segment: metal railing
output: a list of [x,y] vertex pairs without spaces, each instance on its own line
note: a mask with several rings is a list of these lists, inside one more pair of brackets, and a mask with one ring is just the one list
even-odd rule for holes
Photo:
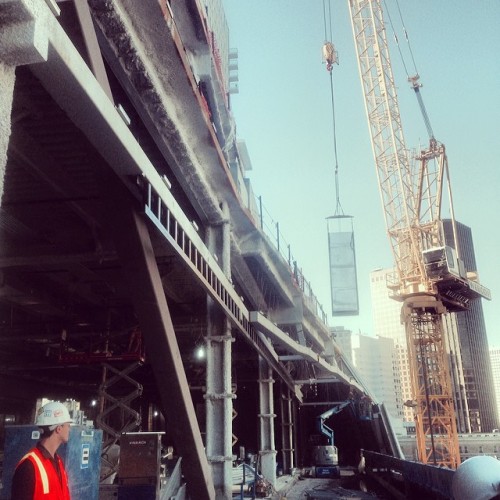
[[291,275],[297,285],[303,293],[309,309],[317,315],[325,325],[328,325],[327,316],[322,305],[317,298],[313,291],[311,283],[307,281],[292,252],[291,247],[281,232],[279,222],[275,220],[263,204],[262,200],[262,196],[257,197],[261,231],[265,234],[284,260],[290,270]]
[[433,495],[427,498],[438,498],[449,499],[453,498],[452,491],[452,482],[455,471],[451,469],[400,459],[390,456],[368,451],[363,451],[363,455],[365,459],[365,469],[368,474],[380,474],[395,473],[400,474],[406,484],[414,485],[421,490]]
[[[270,240],[284,259],[290,269],[292,276],[304,294],[309,309],[317,315],[326,326],[327,324],[327,317],[320,302],[312,291],[311,283],[306,280],[303,274],[291,252],[290,244],[288,244],[280,231],[279,222],[273,220],[271,214],[262,206],[262,197],[258,196],[260,225],[261,229]],[[212,58],[222,93],[225,97],[225,106],[228,107],[226,87],[222,72],[220,54],[215,38],[214,33],[210,31],[206,33],[207,41],[212,54]],[[167,2],[168,9],[164,11],[165,17],[170,26],[171,30],[175,30],[178,42],[187,53],[176,25]],[[212,121],[205,96],[198,87],[198,93],[200,101],[200,105],[209,121]],[[218,148],[223,149],[215,133],[213,138]],[[200,15],[204,18],[204,11],[200,9]],[[194,75],[191,70],[191,75],[194,79]]]
[[296,393],[296,388],[293,380],[289,373],[270,351],[269,348],[249,321],[249,312],[236,292],[231,283],[207,248],[196,230],[178,205],[170,192],[166,188],[157,191],[153,185],[144,178],[138,178],[138,183],[142,188],[145,215],[151,220],[165,239],[172,247],[208,293],[223,309],[227,317],[277,373],[292,391]]

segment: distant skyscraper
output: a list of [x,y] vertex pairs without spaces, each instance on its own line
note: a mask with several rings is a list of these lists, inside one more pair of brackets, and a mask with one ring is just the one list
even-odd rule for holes
[[403,433],[403,405],[401,399],[401,387],[399,369],[398,353],[392,339],[380,337],[375,338],[360,334],[355,334],[341,327],[333,327],[332,332],[336,341],[344,353],[352,362],[364,382],[377,399],[377,402],[383,403],[391,420],[393,428],[397,433]]
[[402,430],[403,408],[401,398],[401,388],[398,367],[397,353],[392,339],[380,337],[375,338],[359,334],[353,334],[353,352],[354,364],[357,368],[361,376],[366,382],[379,401],[383,402],[389,415],[392,419],[394,430],[401,432]]
[[459,433],[471,433],[471,428],[470,415],[465,384],[464,372],[462,363],[461,350],[458,332],[457,319],[456,314],[446,314],[443,318],[443,324],[447,347],[450,375],[452,386],[452,391],[456,416],[457,429]]
[[387,285],[388,277],[394,273],[394,269],[377,269],[370,273],[370,286],[372,309],[374,332],[376,336],[380,336],[392,338],[397,343],[404,343],[406,346],[406,338],[404,326],[401,323],[401,313],[402,303],[389,297],[389,290]]
[[354,364],[354,361],[352,355],[352,332],[346,329],[342,326],[334,326],[331,330],[337,344],[338,344],[342,351],[351,363]]
[[500,416],[500,347],[494,347],[490,349],[490,357],[492,369],[493,380],[495,389],[497,406],[497,416]]
[[[379,269],[370,273],[370,286],[373,320],[374,332],[377,336],[389,338],[393,340],[397,358],[397,373],[400,378],[400,382],[401,392],[400,397],[403,403],[412,399],[411,381],[408,358],[405,329],[401,322],[401,313],[402,303],[390,298],[387,283],[387,275],[391,275],[394,271],[393,269]],[[414,414],[413,409],[403,405],[403,418],[404,422],[414,422]]]
[[[481,299],[472,302],[468,310],[460,313],[455,313],[461,354],[461,358],[464,374],[466,395],[471,423],[472,432],[489,432],[499,427],[498,420],[495,394],[489,353],[487,336]],[[456,222],[458,244],[461,258],[465,265],[466,270],[470,272],[477,272],[475,256],[471,229],[463,224]],[[445,219],[443,223],[446,244],[455,248],[451,220]]]

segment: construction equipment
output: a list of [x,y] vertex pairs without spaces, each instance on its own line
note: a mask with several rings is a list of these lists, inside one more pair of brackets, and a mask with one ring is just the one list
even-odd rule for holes
[[351,400],[336,404],[328,410],[316,417],[316,428],[319,433],[327,438],[327,444],[318,444],[313,446],[312,451],[312,458],[314,466],[314,477],[338,477],[340,473],[338,465],[338,452],[337,448],[334,444],[334,432],[325,422],[332,416],[343,410],[347,405],[351,404]]
[[[458,440],[445,338],[442,319],[447,312],[466,310],[470,301],[479,297],[490,298],[488,289],[469,278],[460,257],[460,250],[457,242],[447,158],[444,145],[435,140],[422,99],[418,74],[409,78],[419,103],[430,138],[428,148],[422,150],[411,162],[404,138],[381,4],[381,0],[348,0],[360,75],[386,225],[396,266],[396,279],[390,286],[394,298],[403,302],[402,319],[405,324],[411,377],[415,403],[417,445],[420,462],[456,468],[460,462]],[[449,204],[455,242],[445,244],[441,216],[443,186],[446,180],[448,186]]]
[[131,432],[139,428],[141,421],[141,415],[133,407],[133,402],[142,395],[143,387],[134,377],[134,373],[142,367],[145,361],[145,350],[141,331],[136,325],[132,329],[114,333],[107,332],[99,341],[94,343],[89,340],[83,351],[81,342],[85,335],[78,336],[73,346],[73,340],[66,330],[62,331],[59,358],[59,363],[66,365],[80,365],[101,364],[102,378],[99,390],[99,412],[96,418],[96,423],[103,433],[101,482],[114,479],[119,468],[119,462],[116,455],[117,443],[122,434]]

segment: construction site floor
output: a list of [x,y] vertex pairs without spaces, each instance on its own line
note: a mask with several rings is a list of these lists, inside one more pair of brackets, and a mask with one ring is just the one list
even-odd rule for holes
[[375,490],[379,485],[371,483],[365,475],[358,474],[357,470],[353,468],[341,468],[340,473],[340,477],[334,479],[307,477],[307,475],[299,472],[293,475],[286,475],[278,477],[276,481],[276,486],[271,494],[267,496],[252,493],[251,489],[245,489],[243,495],[235,493],[233,495],[233,499],[238,500],[238,499],[245,500],[256,498],[266,498],[272,500],[350,500],[387,499],[380,490]]
[[274,500],[303,500],[307,499],[314,500],[362,500],[378,498],[385,498],[372,491],[368,491],[364,477],[359,475],[354,470],[344,469],[341,472],[341,477],[333,479],[302,477],[300,475],[292,476],[282,476],[278,478],[276,486],[276,491],[272,496],[268,497]]

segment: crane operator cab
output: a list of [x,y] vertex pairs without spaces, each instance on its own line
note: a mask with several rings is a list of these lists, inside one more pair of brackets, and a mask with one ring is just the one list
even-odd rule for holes
[[491,293],[488,288],[479,283],[477,273],[473,272],[467,272],[463,261],[458,258],[456,250],[452,247],[448,246],[440,246],[431,248],[423,251],[422,254],[426,275],[435,285],[442,301],[449,311],[453,312],[466,310],[472,300],[482,297],[491,300]]
[[460,465],[453,476],[452,486],[453,498],[456,500],[487,500],[500,499],[500,461],[491,456],[482,455],[469,458]]
[[445,279],[451,277],[466,278],[466,272],[463,262],[457,258],[456,252],[451,246],[442,246],[428,249],[422,252],[425,269],[428,277],[432,279]]

